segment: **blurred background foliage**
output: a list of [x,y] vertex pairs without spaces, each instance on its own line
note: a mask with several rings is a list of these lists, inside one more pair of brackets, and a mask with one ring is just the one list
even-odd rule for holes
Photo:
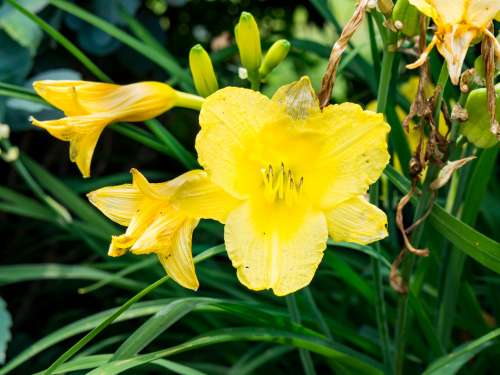
[[[37,348],[12,372],[26,375],[45,368],[74,343],[75,336],[96,326],[106,314],[94,315],[122,304],[134,294],[164,275],[155,259],[129,256],[113,260],[105,256],[109,235],[118,231],[80,198],[85,193],[102,186],[128,182],[131,166],[143,170],[150,179],[165,180],[186,169],[170,152],[139,144],[122,132],[104,131],[94,155],[93,178],[84,181],[67,157],[67,145],[30,126],[28,116],[33,114],[40,120],[59,117],[58,112],[32,96],[31,83],[38,79],[74,79],[99,80],[64,48],[8,3],[0,1],[0,120],[12,128],[11,142],[21,148],[30,172],[75,219],[70,223],[60,221],[51,210],[32,199],[32,195],[18,171],[6,163],[0,163],[0,232],[1,243],[0,292],[0,362],[11,359],[35,343]],[[383,243],[382,253],[373,255],[365,246],[349,250],[340,246],[326,251],[325,258],[309,290],[297,293],[297,302],[303,314],[303,326],[290,326],[286,302],[267,293],[251,293],[239,284],[229,261],[221,253],[199,264],[197,270],[202,287],[198,295],[182,289],[170,281],[152,293],[153,299],[136,304],[122,319],[137,319],[111,325],[79,355],[112,352],[151,315],[160,312],[172,299],[214,297],[220,302],[187,306],[170,322],[157,323],[159,337],[147,347],[150,352],[188,341],[191,337],[219,328],[253,325],[273,329],[287,327],[292,333],[316,330],[361,353],[382,361],[374,310],[375,292],[371,283],[370,256],[383,260],[385,276],[388,272],[387,265],[399,251],[400,243],[394,223],[394,207],[399,198],[396,192],[385,189],[384,206],[389,215],[391,236]],[[194,0],[91,0],[72,2],[141,40],[144,32],[153,36],[157,52],[185,69],[190,48],[199,42],[211,53],[221,86],[247,84],[238,77],[239,62],[232,34],[240,12],[249,10],[259,22],[264,49],[282,37],[292,41],[291,55],[269,77],[262,90],[267,94],[307,73],[318,90],[332,44],[341,26],[350,18],[355,5],[351,0],[308,1]],[[99,68],[119,84],[157,79],[178,86],[182,79],[101,29],[43,0],[18,0],[20,4],[50,24],[81,49]],[[291,339],[282,346],[263,343],[236,342],[177,355],[174,361],[136,368],[129,373],[164,373],[196,374],[200,371],[213,374],[296,373],[302,364]],[[451,340],[455,346],[492,330],[500,319],[499,276],[476,263],[468,263],[464,277],[471,283],[460,284],[458,315]],[[366,21],[344,57],[333,94],[333,102],[353,101],[368,104],[376,99],[378,68],[370,48],[369,25]],[[439,304],[440,259],[437,254],[426,264],[428,281],[424,289],[427,306],[412,312],[424,315],[408,338],[409,346],[407,373],[420,373],[432,359],[445,352],[422,322],[429,324],[438,317],[427,310]],[[500,186],[496,165],[480,207],[477,228],[493,240],[500,241]],[[187,150],[194,152],[194,138],[198,130],[197,112],[175,108],[159,119]],[[221,226],[207,221],[195,231],[194,254],[223,242]],[[400,79],[392,83],[389,104],[396,123],[395,107],[407,111],[411,99],[398,92],[397,86],[412,76],[397,57],[395,70]],[[499,348],[497,344],[463,373],[486,373]],[[317,372],[351,373],[339,363],[312,354]],[[425,230],[435,251],[448,246],[433,226]],[[396,295],[386,283],[389,321],[396,321]],[[439,73],[440,63],[434,51],[431,57],[434,83]],[[463,358],[462,364],[487,344],[477,344]],[[468,66],[472,66],[478,47],[469,53]],[[458,93],[448,87],[446,96],[457,99]],[[72,329],[62,328],[85,318]],[[318,318],[317,309],[322,310],[325,322]],[[37,340],[53,337],[44,344]],[[26,203],[16,207],[13,201]],[[174,321],[176,325],[163,332]]]

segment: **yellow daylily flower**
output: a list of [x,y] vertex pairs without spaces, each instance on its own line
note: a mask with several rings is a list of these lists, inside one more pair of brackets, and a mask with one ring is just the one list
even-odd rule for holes
[[[491,38],[496,41],[494,35],[488,30],[488,26],[500,10],[500,0],[409,0],[409,2],[421,11],[425,15],[431,17],[436,25],[437,29],[432,40],[424,52],[416,62],[407,66],[408,68],[413,69],[423,64],[432,48],[436,46],[441,55],[446,59],[451,80],[454,85],[458,84],[464,59],[468,49],[471,43],[484,35]],[[496,48],[499,48],[497,41]]]
[[[387,237],[385,213],[364,198],[368,187],[379,178],[389,159],[386,137],[390,129],[381,114],[363,110],[356,104],[329,105],[321,111],[318,100],[307,76],[298,81],[280,88],[271,100],[258,92],[243,88],[229,87],[220,90],[208,97],[202,106],[200,117],[201,130],[195,142],[200,164],[205,168],[212,183],[198,184],[192,181],[187,194],[181,194],[182,202],[179,206],[194,217],[217,219],[225,224],[225,242],[227,251],[240,281],[249,288],[255,290],[272,289],[276,295],[285,295],[309,285],[321,260],[329,233],[334,240],[365,244]],[[216,195],[222,211],[214,215],[206,206]],[[216,191],[214,185],[225,192],[226,198]]]
[[[135,254],[146,254],[155,253],[169,276],[179,284],[190,289],[197,290],[199,285],[196,275],[191,251],[192,233],[199,220],[192,216],[176,204],[183,202],[182,194],[189,196],[198,194],[196,190],[185,191],[184,184],[195,182],[197,186],[206,186],[205,190],[229,202],[231,197],[226,199],[223,191],[209,182],[206,172],[199,170],[190,171],[170,181],[159,183],[149,183],[145,177],[136,169],[132,169],[133,183],[101,188],[88,194],[89,201],[110,219],[119,224],[127,227],[126,233],[118,236],[113,236],[109,249],[108,256],[120,256],[129,251]],[[207,209],[212,210],[219,219],[224,218],[224,205],[218,205],[217,199],[210,200],[215,207],[204,205]]]
[[33,86],[38,95],[57,108],[63,111],[66,117],[57,120],[41,121],[31,118],[33,125],[46,129],[51,135],[61,140],[70,142],[70,160],[76,163],[84,177],[90,177],[90,166],[93,153],[100,134],[107,125],[118,121],[141,122],[155,117],[175,106],[181,106],[191,108],[199,108],[202,98],[174,90],[169,85],[158,82],[144,82],[121,86],[114,84],[83,81],[58,81],[47,80],[34,82]]

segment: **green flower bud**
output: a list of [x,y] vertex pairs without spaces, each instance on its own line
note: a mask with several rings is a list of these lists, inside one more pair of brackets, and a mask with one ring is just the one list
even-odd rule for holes
[[210,57],[204,48],[199,43],[191,48],[189,55],[189,63],[191,72],[196,90],[201,96],[206,97],[219,89],[217,80]]
[[270,48],[267,52],[262,63],[259,70],[259,74],[261,78],[266,76],[285,59],[289,51],[291,46],[290,42],[284,39],[282,39],[275,42]]
[[[490,115],[488,111],[488,105],[486,88],[481,88],[470,91],[465,106],[468,116],[467,121],[463,122],[460,127],[460,132],[467,137],[468,141],[472,143],[477,147],[482,148],[487,148],[495,146],[498,142],[498,140],[491,130],[491,126]],[[495,85],[496,97],[496,118],[500,120],[500,84]]]
[[247,12],[242,12],[239,22],[235,28],[235,37],[239,52],[242,65],[248,70],[249,74],[257,72],[260,66],[262,58],[262,55],[259,30],[256,22],[253,16]]
[[405,35],[411,37],[417,35],[419,32],[419,11],[414,6],[410,4],[408,0],[398,0],[393,9],[392,18],[394,23],[398,29],[400,31]]

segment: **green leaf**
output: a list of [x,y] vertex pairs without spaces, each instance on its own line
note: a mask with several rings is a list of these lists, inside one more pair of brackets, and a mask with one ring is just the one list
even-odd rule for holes
[[[14,40],[22,46],[29,49],[31,55],[34,55],[42,38],[42,32],[39,27],[30,20],[24,15],[18,12],[8,3],[4,3],[0,10],[0,27]],[[48,4],[48,0],[17,0],[19,3],[31,12],[36,13],[40,11]]]
[[7,308],[6,302],[0,297],[0,364],[4,364],[6,357],[7,345],[11,338],[11,331],[10,331],[12,324],[12,319],[10,314]]
[[138,353],[145,347],[172,325],[190,312],[199,305],[212,302],[214,300],[197,297],[193,298],[185,298],[174,301],[167,305],[150,318],[140,327],[131,334],[127,339],[116,351],[111,361],[129,358]]
[[129,369],[148,363],[161,358],[211,345],[229,342],[251,341],[268,342],[290,345],[310,351],[334,360],[339,365],[344,366],[357,374],[383,374],[382,366],[371,359],[340,344],[317,337],[271,328],[249,327],[242,328],[230,328],[210,332],[176,346],[155,352],[136,356],[124,360],[114,361],[101,366],[88,374],[90,375],[105,374],[110,375],[117,374]]
[[5,285],[22,282],[36,280],[57,279],[55,280],[66,279],[99,280],[105,278],[110,278],[110,284],[128,289],[135,290],[144,288],[145,284],[121,277],[113,277],[112,273],[85,266],[80,266],[51,263],[45,264],[28,264],[0,266],[0,285]]
[[119,232],[118,228],[106,219],[86,201],[81,198],[70,189],[66,185],[29,157],[23,154],[21,157],[25,165],[43,187],[55,197],[70,210],[77,214],[81,218],[94,226],[107,235],[110,236]]
[[272,361],[290,352],[294,348],[287,346],[275,346],[267,349],[260,353],[250,352],[249,358],[242,358],[232,367],[228,373],[228,375],[245,375],[255,373],[256,369],[264,364]]
[[55,218],[52,210],[33,199],[27,197],[3,186],[0,186],[0,199],[6,202],[0,202],[0,211],[2,211],[32,218],[56,223],[58,218]]
[[[46,370],[46,375],[50,374],[62,364],[74,355],[103,330],[143,297],[161,285],[170,278],[168,276],[164,276],[158,280],[142,290],[124,303],[122,306],[104,320],[90,332],[82,338],[65,352]],[[193,260],[195,264],[225,251],[224,245],[220,245],[208,249],[196,256]]]
[[206,375],[206,374],[190,367],[171,361],[163,359],[158,360],[151,362],[156,365],[171,371],[171,372],[182,375]]
[[[96,355],[91,355],[77,358],[60,366],[53,374],[62,374],[74,371],[93,369],[109,361],[112,355],[108,354],[98,354]],[[170,370],[171,372],[183,375],[206,375],[206,374],[192,368],[179,363],[163,359],[159,359],[151,363],[162,368]],[[40,375],[44,372],[39,372],[33,375]]]
[[[77,47],[56,29],[42,19],[25,8],[14,0],[4,0],[35,23],[50,36],[70,52],[76,58],[95,76],[99,79],[105,82],[111,82],[110,78],[103,72]],[[0,81],[6,80],[0,76]]]
[[0,81],[17,82],[22,81],[28,74],[32,67],[32,60],[28,49],[21,46],[11,39],[5,32],[0,30]]
[[[448,213],[435,202],[430,217],[430,221],[433,226],[437,230],[454,245],[459,249],[486,267],[500,274],[500,243],[494,241]],[[399,191],[406,194],[409,191],[410,183],[407,179],[399,174],[391,165],[385,169],[384,173]],[[414,195],[411,201],[413,203],[417,202],[419,198]]]
[[[468,120],[461,124],[460,132],[466,136],[468,140],[476,146],[482,148],[487,148],[492,147],[497,144],[498,140],[491,131],[490,115],[488,109],[486,88],[481,88],[470,91],[465,105],[468,115]],[[500,83],[495,86],[496,100],[496,117],[498,121],[500,118]]]
[[112,24],[69,2],[60,0],[50,0],[51,4],[85,21],[108,34],[143,55],[163,68],[174,77],[178,78],[181,86],[184,90],[193,91],[191,79],[187,71],[182,68],[173,58],[164,54],[160,54],[153,48],[121,30]]
[[463,365],[477,354],[494,343],[493,340],[500,336],[500,329],[496,329],[485,335],[475,340],[458,347],[452,352],[449,354],[436,360],[425,370],[424,375],[451,375],[457,373]]
[[[105,319],[118,310],[118,308],[114,308],[97,313],[76,321],[57,330],[43,337],[24,350],[0,369],[0,375],[3,375],[9,372],[28,361],[39,353],[69,338],[84,332],[91,330],[97,326]],[[145,316],[153,314],[160,310],[165,304],[171,302],[171,299],[156,299],[158,300],[137,303],[127,311],[120,315],[114,322],[115,323]]]
[[332,269],[346,284],[350,286],[368,301],[368,302],[373,303],[375,302],[375,293],[372,286],[367,282],[344,261],[336,254],[333,252],[325,252],[324,256],[324,260]]
[[[73,371],[86,370],[95,368],[106,362],[111,358],[111,354],[96,354],[98,355],[93,355],[76,358],[70,362],[63,364],[59,369],[54,372],[54,374],[64,374]],[[44,372],[38,372],[33,375],[40,375]]]

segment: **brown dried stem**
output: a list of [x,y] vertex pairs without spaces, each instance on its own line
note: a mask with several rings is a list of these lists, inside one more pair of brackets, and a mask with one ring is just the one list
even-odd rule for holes
[[[412,253],[418,256],[428,256],[430,251],[426,248],[422,249],[418,249],[413,246],[410,241],[408,237],[408,231],[405,229],[403,219],[403,211],[404,207],[408,204],[416,189],[413,183],[411,190],[399,201],[396,212],[396,223],[403,237],[405,248]],[[427,213],[412,225],[411,229],[414,229],[416,223],[421,223],[425,218]]]
[[350,39],[354,33],[359,27],[364,17],[364,16],[368,2],[368,0],[361,0],[358,5],[353,15],[344,28],[339,38],[333,46],[329,59],[327,68],[323,77],[321,87],[318,96],[321,108],[325,107],[329,104],[333,87],[335,82],[337,69],[342,55],[346,48]]
[[[485,68],[485,73],[487,96],[488,105],[488,109],[490,116],[491,132],[500,140],[500,127],[496,118],[496,99],[494,82],[495,70],[495,47],[494,43],[491,38],[484,37],[481,46],[481,52],[484,60]],[[493,31],[493,26],[490,24],[490,31]]]
[[404,258],[406,254],[406,248],[403,248],[397,257],[394,261],[391,266],[389,278],[391,286],[395,291],[401,294],[408,294],[408,287],[405,281],[401,276],[398,269]]
[[[403,121],[403,127],[408,133],[409,129],[409,123],[415,116],[424,117],[432,112],[425,94],[425,88],[429,81],[428,66],[427,59],[420,67],[420,76],[416,98],[412,103],[408,114]],[[419,55],[423,54],[426,48],[426,40],[427,18],[421,14],[420,19],[419,51]]]

